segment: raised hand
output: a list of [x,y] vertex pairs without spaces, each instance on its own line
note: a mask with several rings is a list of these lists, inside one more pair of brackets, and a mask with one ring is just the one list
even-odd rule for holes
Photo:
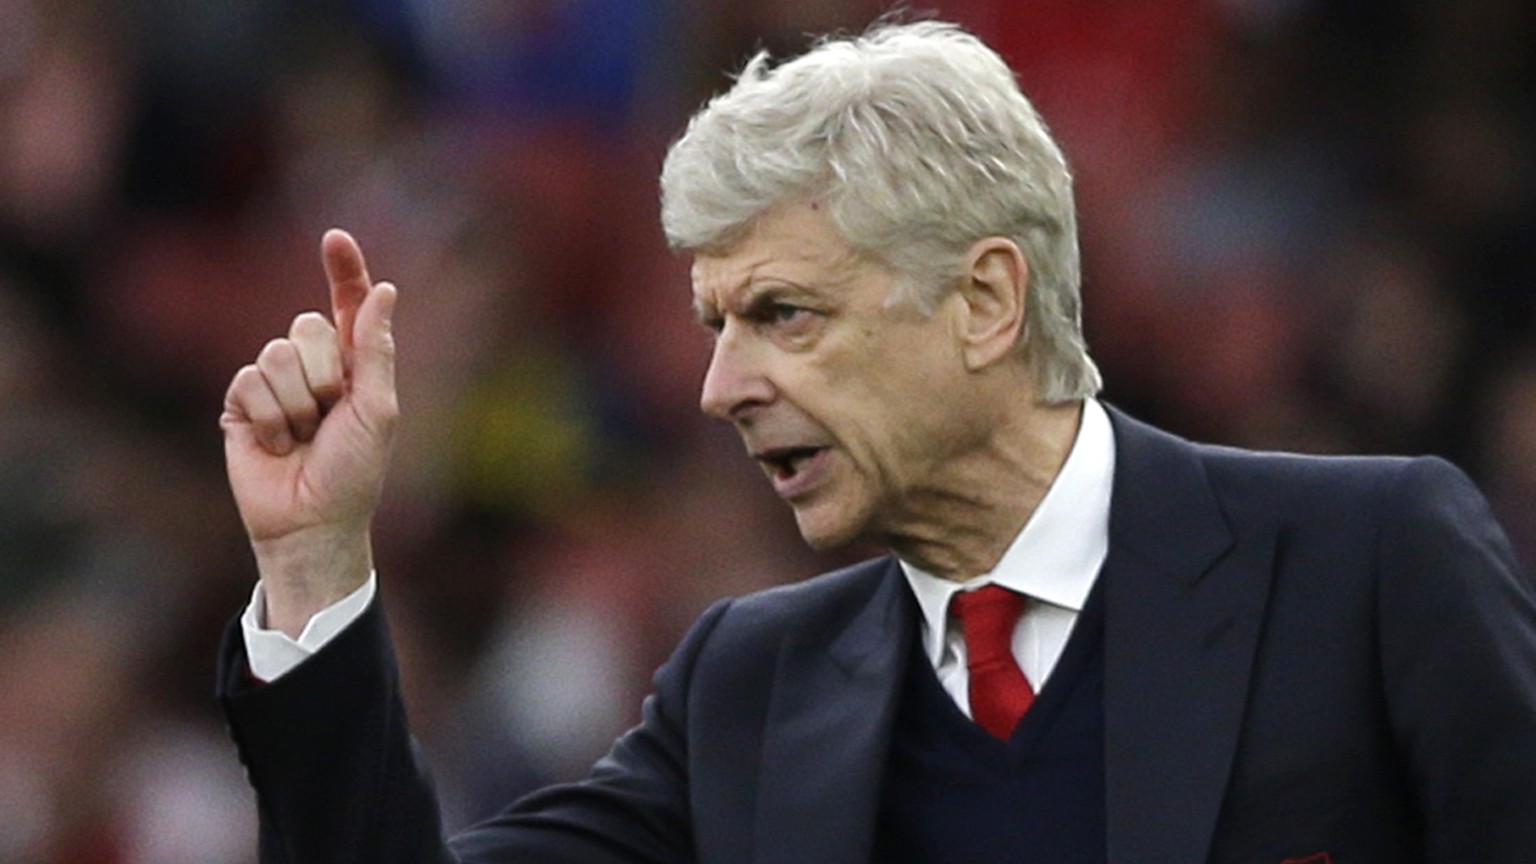
[[372,568],[368,526],[379,501],[393,428],[398,415],[391,320],[397,296],[394,285],[370,282],[361,250],[350,234],[332,229],[322,239],[322,255],[331,293],[332,320],[314,311],[296,316],[286,336],[267,343],[254,362],[238,370],[227,392],[221,420],[230,485],[253,548],[266,592],[268,625],[297,636],[312,615],[362,585]]

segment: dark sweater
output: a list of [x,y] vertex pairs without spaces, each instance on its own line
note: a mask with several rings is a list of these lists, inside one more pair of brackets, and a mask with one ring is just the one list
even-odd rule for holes
[[886,769],[873,861],[877,864],[1002,864],[1103,864],[1106,860],[1103,737],[1103,614],[1099,591],[1095,590],[1078,620],[1055,670],[1008,742],[996,739],[965,716],[942,688],[917,639],[909,661]]

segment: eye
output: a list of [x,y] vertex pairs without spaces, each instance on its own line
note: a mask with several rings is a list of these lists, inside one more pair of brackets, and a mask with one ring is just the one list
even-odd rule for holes
[[824,313],[812,308],[778,300],[766,302],[758,309],[755,316],[759,327],[778,338],[797,345],[803,344],[812,339],[819,329],[818,325],[824,317]]
[[788,324],[793,323],[811,314],[809,309],[791,304],[775,302],[769,308],[769,312],[773,321],[778,324]]

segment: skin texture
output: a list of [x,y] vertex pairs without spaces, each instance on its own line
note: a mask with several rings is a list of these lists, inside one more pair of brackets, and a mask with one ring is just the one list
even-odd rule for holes
[[[930,316],[893,299],[897,278],[887,267],[849,247],[814,200],[773,207],[732,247],[697,254],[692,272],[695,309],[717,338],[700,397],[704,412],[733,424],[790,508],[807,543],[823,549],[861,538],[883,544],[929,573],[961,581],[990,571],[1046,492],[1075,439],[1080,404],[1037,404],[1028,367],[1016,345],[1024,329],[1028,269],[1018,247],[1004,238],[982,238],[958,264],[954,288]],[[373,568],[368,527],[378,504],[398,415],[391,322],[398,293],[392,284],[372,282],[356,240],[338,229],[322,238],[322,258],[331,296],[331,317],[306,311],[232,378],[221,418],[229,480],[265,586],[267,625],[297,638],[312,616],[363,585]]]
[[253,364],[240,368],[229,386],[221,419],[229,480],[266,589],[268,625],[296,637],[312,615],[364,584],[372,568],[368,527],[382,488],[390,441],[398,414],[394,370],[394,345],[390,327],[397,294],[393,285],[371,283],[360,248],[350,235],[334,229],[322,239],[322,256],[332,299],[332,319],[311,311],[295,317],[287,336],[267,343]]
[[[814,548],[832,547],[860,538],[882,543],[929,572],[961,580],[990,571],[1046,491],[1075,437],[1080,405],[1051,407],[1035,404],[1028,367],[1014,348],[1023,326],[1027,268],[1015,244],[998,237],[974,244],[952,291],[930,317],[893,298],[898,279],[888,268],[849,247],[816,202],[791,202],[764,213],[745,237],[723,251],[697,255],[693,269],[695,309],[717,338],[700,397],[704,412],[733,424],[792,509],[802,535]],[[818,454],[786,483],[781,454],[802,448],[817,448]]]

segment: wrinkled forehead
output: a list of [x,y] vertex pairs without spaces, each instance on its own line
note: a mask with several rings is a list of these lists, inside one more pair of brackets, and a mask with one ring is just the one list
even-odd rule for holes
[[836,228],[822,206],[814,202],[794,202],[775,206],[754,220],[734,241],[720,247],[695,251],[690,272],[695,304],[715,309],[725,308],[735,296],[749,292],[761,283],[784,283],[807,289],[833,290],[854,278],[873,263],[871,257],[859,251]]

